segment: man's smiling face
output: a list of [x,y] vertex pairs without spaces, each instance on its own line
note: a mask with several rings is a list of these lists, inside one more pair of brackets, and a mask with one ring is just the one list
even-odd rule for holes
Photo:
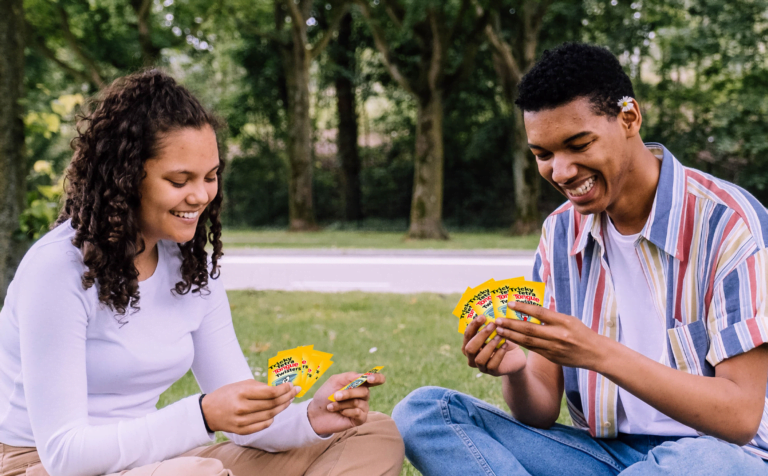
[[627,130],[618,118],[596,114],[592,103],[586,98],[578,98],[557,108],[523,113],[529,146],[537,159],[539,173],[568,198],[579,214],[592,214],[604,211],[617,201],[624,187],[626,178],[630,173],[629,146],[627,142]]

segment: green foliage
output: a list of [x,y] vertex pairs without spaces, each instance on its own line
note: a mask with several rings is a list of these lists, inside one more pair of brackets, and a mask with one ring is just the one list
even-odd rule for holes
[[41,160],[34,164],[32,173],[27,178],[28,188],[35,187],[26,193],[27,206],[20,216],[20,223],[17,233],[29,240],[35,240],[39,238],[49,230],[51,225],[56,219],[58,215],[63,193],[63,178],[56,176],[50,162]]
[[[46,232],[58,216],[63,194],[63,171],[68,159],[65,136],[71,133],[75,111],[84,101],[83,95],[79,93],[62,95],[49,101],[45,106],[41,105],[38,110],[29,111],[24,118],[26,144],[28,149],[35,152],[34,156],[40,158],[32,164],[27,177],[26,207],[20,215],[17,237],[36,240]],[[45,95],[40,93],[40,98]]]
[[765,55],[767,26],[764,19],[768,8],[767,1],[737,1],[701,0],[693,3],[675,4],[676,8],[667,7],[664,12],[668,19],[666,28],[658,28],[652,44],[657,47],[639,60],[639,66],[649,69],[655,74],[642,77],[640,101],[650,120],[645,125],[645,137],[662,142],[681,159],[688,164],[742,185],[764,202],[768,199],[768,176],[765,157],[768,152],[768,102],[764,94],[768,79],[768,63]]
[[[768,200],[768,101],[764,94],[768,81],[765,40],[768,0],[721,0],[661,1],[561,0],[551,2],[544,17],[537,53],[568,40],[589,41],[608,46],[620,59],[633,81],[644,116],[643,139],[662,142],[684,162],[744,186],[762,200]],[[283,67],[274,42],[287,35],[275,29],[276,12],[273,0],[152,1],[148,18],[152,45],[160,53],[157,61],[222,115],[230,127],[221,137],[230,160],[225,181],[225,222],[231,226],[284,226],[287,222],[286,97]],[[55,186],[72,154],[68,144],[74,133],[74,111],[70,103],[95,92],[88,61],[105,81],[139,68],[143,63],[136,13],[129,0],[24,0],[31,41],[26,53],[25,102],[26,145],[29,165],[28,202],[22,233],[32,236],[46,225],[57,202],[37,187]],[[449,228],[506,228],[512,220],[511,113],[506,108],[488,44],[478,50],[474,67],[445,100],[444,220]],[[357,7],[352,7],[355,71],[344,71],[356,84],[360,137],[362,205],[366,223],[403,223],[410,213],[416,103],[390,79]],[[321,151],[326,131],[336,128],[335,99],[332,84],[337,71],[330,56],[338,54],[332,41],[327,54],[320,57],[312,71],[312,116],[315,123],[314,199],[318,221],[329,226],[342,217],[341,168],[333,152]],[[459,1],[403,0],[406,12],[402,25],[395,25],[382,3],[369,2],[405,75],[417,75],[420,58],[411,26],[423,20],[427,6],[440,6],[450,27],[456,14]],[[498,0],[500,31],[510,43],[523,32],[522,0]],[[319,26],[307,29],[313,43],[337,2],[315,1],[311,12]],[[550,210],[563,199],[545,184],[541,201],[542,213]],[[458,67],[461,34],[449,49],[450,69]],[[51,164],[52,175],[47,178],[32,170],[32,165],[41,160]],[[62,29],[61,9],[66,13],[71,37]],[[55,61],[41,47],[41,43],[54,53]]]
[[253,227],[269,225],[286,226],[288,213],[287,164],[282,155],[270,148],[268,143],[251,141],[251,152],[234,158],[226,167],[224,179],[225,201],[223,218],[225,225],[239,227]]

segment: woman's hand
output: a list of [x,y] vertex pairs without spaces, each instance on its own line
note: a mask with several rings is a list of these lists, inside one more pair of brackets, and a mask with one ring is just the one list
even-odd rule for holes
[[478,316],[465,329],[462,351],[467,358],[469,367],[477,368],[482,372],[494,376],[510,375],[521,371],[525,368],[527,360],[521,348],[512,342],[507,341],[498,350],[496,348],[501,339],[498,335],[486,345],[485,340],[491,335],[496,328],[495,324],[491,323],[483,329],[478,332],[479,327],[486,321],[485,316]]
[[594,370],[604,361],[603,350],[606,346],[601,344],[601,340],[607,338],[598,334],[589,328],[578,318],[560,313],[538,306],[529,304],[513,302],[508,304],[508,309],[515,310],[539,319],[543,325],[507,318],[496,319],[496,330],[499,335],[544,357],[554,363],[564,366]]
[[209,428],[214,431],[223,431],[243,435],[254,433],[265,429],[271,425],[275,416],[287,408],[301,389],[289,383],[284,383],[278,386],[269,386],[251,379],[226,385],[205,396],[202,401],[202,410]]
[[[370,375],[366,383],[356,388],[338,391],[361,375],[360,373],[348,372],[330,377],[316,392],[308,408],[308,416],[311,425],[318,435],[328,435],[361,425],[366,422],[369,409],[368,403],[370,394],[369,387],[385,384],[385,376],[381,374]],[[336,402],[331,402],[328,397],[335,393]]]

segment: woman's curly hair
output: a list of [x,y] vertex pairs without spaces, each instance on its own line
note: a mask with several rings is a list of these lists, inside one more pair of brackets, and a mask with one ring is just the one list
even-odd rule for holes
[[[79,118],[76,137],[71,142],[75,153],[66,173],[66,201],[54,227],[71,218],[71,225],[76,231],[72,243],[81,250],[87,271],[82,275],[82,285],[86,290],[98,282],[98,299],[109,306],[120,315],[124,315],[128,307],[138,311],[139,294],[138,273],[133,260],[145,249],[139,226],[140,186],[145,174],[144,163],[158,154],[162,134],[186,128],[200,129],[207,125],[218,131],[222,125],[220,120],[204,108],[190,92],[165,73],[157,70],[148,70],[119,78],[101,92]],[[178,245],[182,256],[181,275],[183,280],[175,284],[175,292],[181,294],[207,291],[208,277],[218,278],[218,261],[222,254],[220,214],[223,198],[221,177],[224,163],[221,153],[217,173],[218,188],[216,196],[200,216],[194,237],[191,241]],[[205,248],[209,240],[212,244],[212,268],[208,271],[208,256]]]

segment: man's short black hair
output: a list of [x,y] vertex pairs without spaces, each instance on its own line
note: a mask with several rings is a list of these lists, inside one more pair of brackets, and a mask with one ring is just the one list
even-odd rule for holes
[[540,59],[529,72],[525,74],[518,86],[519,95],[515,103],[524,111],[537,111],[555,108],[568,103],[577,98],[586,97],[592,102],[596,114],[616,117],[621,110],[617,102],[625,96],[634,97],[634,91],[630,80],[616,57],[607,48],[581,43],[565,43],[552,50],[546,50]]

